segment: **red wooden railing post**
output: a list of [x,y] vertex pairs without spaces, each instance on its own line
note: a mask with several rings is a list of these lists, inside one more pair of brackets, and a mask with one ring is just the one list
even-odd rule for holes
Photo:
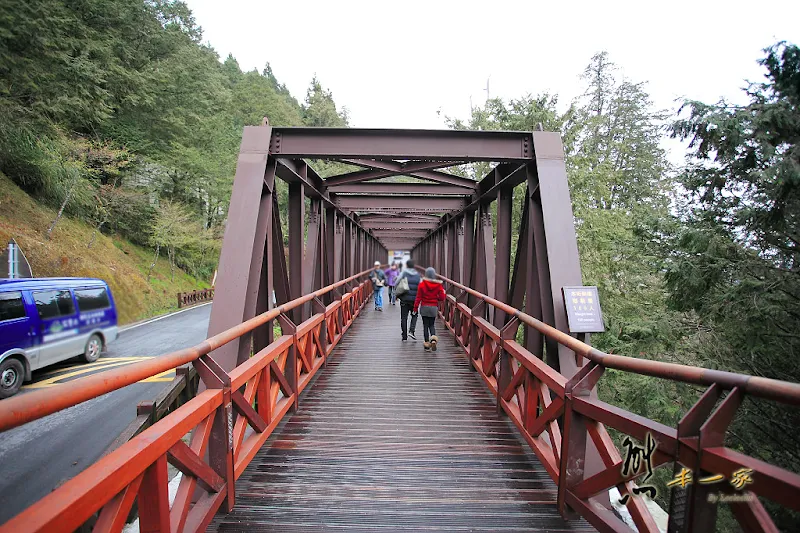
[[[327,334],[328,329],[327,326],[327,310],[322,301],[315,297],[311,302],[312,314],[321,314],[323,318],[322,326],[319,333],[319,342],[321,349],[321,354],[323,358],[323,364],[327,367],[327,347],[328,343]],[[309,340],[313,342],[313,338]]]
[[235,484],[233,438],[233,428],[234,422],[231,392],[231,378],[210,356],[206,355],[192,362],[193,363],[202,381],[208,389],[222,389],[222,403],[216,410],[208,443],[208,462],[211,467],[225,482],[226,498],[226,508],[229,512],[235,504]]
[[[679,493],[673,492],[670,502],[670,519],[671,532],[679,533],[697,531],[713,531],[716,527],[717,505],[708,505],[708,495],[713,491],[719,492],[719,488],[712,485],[703,484],[696,482],[705,476],[719,472],[704,472],[700,467],[703,457],[704,449],[724,446],[724,435],[744,397],[741,389],[734,387],[715,410],[716,404],[721,394],[720,387],[712,385],[678,424],[678,437],[684,443],[688,439],[697,439],[697,450],[692,464],[684,465],[691,468],[693,483]],[[682,466],[676,461],[676,469]]]
[[170,506],[168,491],[168,484],[167,457],[163,455],[145,471],[138,493],[138,505],[141,533],[170,533],[170,518],[169,514]]
[[589,398],[598,381],[603,374],[604,368],[593,361],[581,368],[564,386],[564,397],[565,407],[562,444],[559,460],[558,496],[557,500],[560,513],[567,519],[574,515],[571,511],[572,506],[568,507],[570,498],[576,498],[572,493],[573,489],[584,480],[586,461],[587,429],[587,419],[574,409],[574,399],[579,398]]
[[284,374],[289,385],[294,394],[294,398],[291,411],[295,413],[299,405],[299,386],[298,363],[298,347],[297,326],[288,316],[281,314],[278,318],[283,334],[292,336],[292,343],[287,356],[284,370]]

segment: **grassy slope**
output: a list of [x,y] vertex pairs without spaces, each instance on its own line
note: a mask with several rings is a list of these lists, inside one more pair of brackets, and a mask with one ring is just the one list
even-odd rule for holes
[[39,204],[0,172],[0,246],[5,246],[10,238],[14,238],[21,247],[36,277],[73,276],[97,277],[106,280],[110,286],[117,304],[120,323],[128,323],[177,308],[176,293],[207,287],[208,282],[200,281],[176,268],[174,282],[170,281],[170,270],[167,258],[160,258],[149,282],[146,277],[154,253],[122,239],[99,234],[91,248],[87,247],[94,229],[83,221],[62,217],[55,229],[51,241],[46,239],[46,230],[56,215],[56,210]]

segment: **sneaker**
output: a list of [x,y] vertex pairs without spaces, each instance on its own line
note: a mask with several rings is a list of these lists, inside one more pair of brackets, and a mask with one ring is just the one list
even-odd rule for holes
[[433,335],[430,342],[432,352],[437,350],[438,337],[434,335]]
[[415,340],[416,340],[416,337],[414,331],[409,331],[408,336]]
[[403,341],[407,341],[407,337],[406,336],[402,336],[401,339]]

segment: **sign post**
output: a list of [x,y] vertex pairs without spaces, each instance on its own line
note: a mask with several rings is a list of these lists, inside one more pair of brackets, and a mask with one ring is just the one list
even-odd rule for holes
[[9,242],[5,250],[0,252],[0,278],[16,279],[23,278],[33,278],[31,268],[19,245],[18,246],[13,237]]
[[597,287],[593,286],[566,286],[562,288],[570,332],[575,333],[597,333],[605,331],[599,300]]

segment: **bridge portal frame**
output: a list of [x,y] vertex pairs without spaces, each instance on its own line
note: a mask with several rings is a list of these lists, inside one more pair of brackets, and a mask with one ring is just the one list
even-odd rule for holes
[[[432,130],[396,130],[333,128],[283,128],[270,126],[266,118],[261,126],[245,127],[236,170],[220,260],[216,291],[208,332],[210,337],[290,300],[366,268],[379,257],[388,257],[387,244],[411,247],[423,240],[431,225],[447,223],[453,213],[474,210],[474,203],[483,201],[495,191],[481,189],[487,184],[440,170],[455,165],[484,161],[538,166],[549,156],[547,150],[561,151],[560,163],[563,168],[563,154],[558,133]],[[224,370],[231,370],[273,340],[270,326],[214,351],[213,357]],[[565,243],[554,262],[562,272],[571,272],[570,284],[580,284],[580,273],[573,226],[547,225],[554,241]],[[359,168],[323,179],[307,162],[304,158],[335,161]],[[409,217],[426,213],[443,215],[408,224],[408,231],[401,225],[369,222],[372,217]],[[288,186],[288,224],[279,218],[277,177]],[[553,199],[554,214],[564,210],[572,216],[566,181]],[[405,176],[415,179],[416,183],[387,183],[372,180]],[[295,309],[292,317],[297,324],[309,316],[310,308]],[[503,260],[503,253],[496,259],[491,251],[483,247],[486,256],[480,265]],[[510,205],[506,204],[502,219],[510,218]],[[536,142],[543,156],[535,157]]]

